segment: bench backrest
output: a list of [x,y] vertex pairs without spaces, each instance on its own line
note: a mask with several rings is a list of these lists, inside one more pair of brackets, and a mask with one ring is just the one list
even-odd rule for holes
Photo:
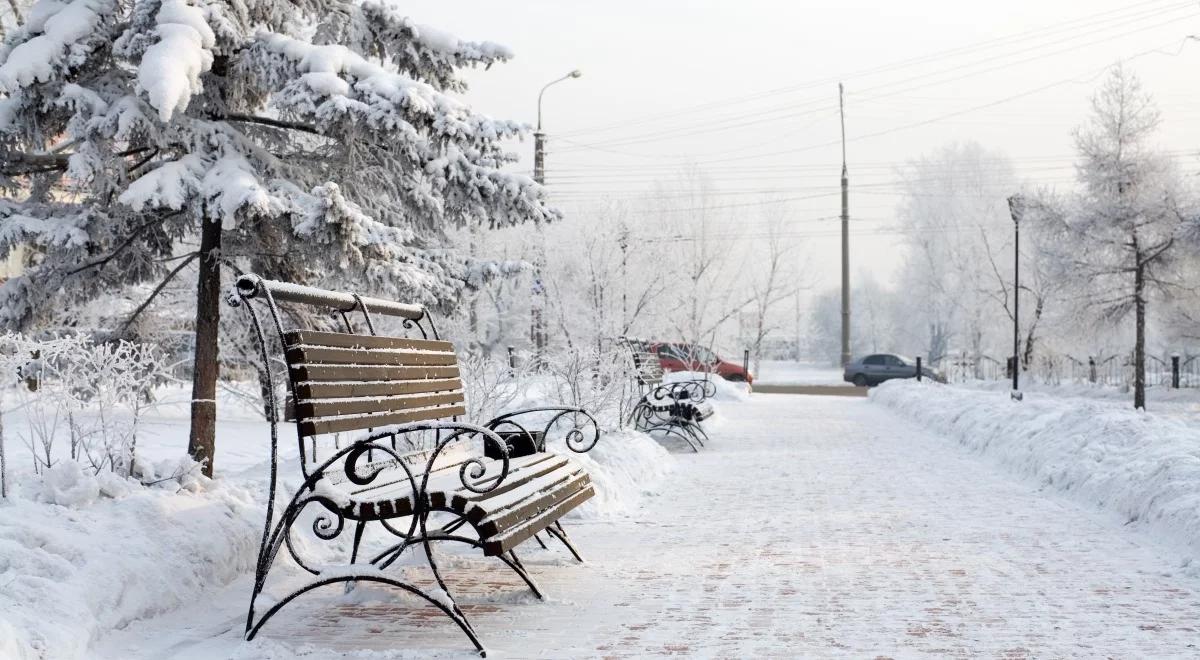
[[650,347],[646,342],[632,339],[624,339],[623,341],[629,349],[633,362],[634,370],[633,372],[639,384],[650,386],[656,386],[662,383],[664,373],[658,356],[650,351]]
[[467,413],[457,358],[449,341],[291,329],[283,334],[286,362],[289,370],[294,398],[292,409],[301,438],[413,422],[454,418]]

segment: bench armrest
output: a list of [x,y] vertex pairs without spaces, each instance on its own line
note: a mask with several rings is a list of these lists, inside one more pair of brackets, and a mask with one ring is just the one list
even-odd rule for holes
[[717,386],[712,381],[692,380],[661,383],[653,388],[648,394],[652,399],[668,399],[679,401],[701,402],[715,395]]
[[544,438],[549,438],[552,431],[563,428],[559,423],[562,419],[570,419],[571,425],[565,432],[564,440],[567,447],[578,454],[589,451],[597,444],[600,434],[598,424],[592,415],[582,408],[561,406],[550,406],[518,410],[506,413],[486,422],[483,426],[492,431],[501,430],[507,427],[526,435],[533,441],[533,436],[526,426],[514,419],[526,415],[538,413],[555,413],[543,427],[542,434]]
[[[336,462],[344,457],[343,470],[348,481],[360,486],[368,485],[382,472],[392,466],[402,466],[416,491],[424,492],[429,477],[446,448],[453,443],[479,437],[483,438],[484,444],[498,449],[501,468],[498,474],[487,475],[490,483],[481,486],[476,482],[488,472],[482,456],[469,458],[459,466],[459,477],[464,488],[476,493],[483,493],[493,490],[503,482],[509,471],[508,445],[490,428],[464,422],[432,421],[401,424],[379,428],[353,441],[325,461],[312,473],[313,478],[323,474]],[[438,442],[423,454],[424,464],[413,463],[411,455],[406,456],[381,440],[394,440],[401,435],[432,430],[438,433]],[[376,463],[360,464],[361,458],[380,451],[389,458],[386,466]]]

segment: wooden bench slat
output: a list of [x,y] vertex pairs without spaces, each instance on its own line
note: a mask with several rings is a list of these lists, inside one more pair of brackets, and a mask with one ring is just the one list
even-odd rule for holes
[[566,513],[575,508],[594,495],[594,487],[590,484],[585,488],[579,491],[566,500],[517,527],[511,529],[502,534],[484,540],[484,556],[497,556],[509,551],[530,538]]
[[524,501],[573,478],[581,473],[581,469],[576,463],[570,463],[553,471],[544,477],[524,483],[515,488],[505,492],[469,502],[463,511],[473,523],[478,523],[484,519],[495,515],[508,508],[520,505]]
[[481,536],[492,536],[503,532],[567,499],[590,484],[590,481],[585,473],[580,472],[569,478],[555,483],[548,488],[523,500],[519,504],[491,514],[477,523],[477,528]]
[[543,458],[535,463],[523,465],[519,471],[514,471],[510,466],[510,473],[499,486],[486,493],[476,493],[464,488],[459,487],[447,493],[435,503],[436,506],[448,508],[465,514],[472,502],[500,496],[527,483],[532,480],[541,478],[550,473],[569,465],[568,461],[563,457],[547,453],[538,453]]
[[372,366],[350,365],[324,365],[294,364],[292,367],[298,382],[311,381],[411,381],[417,380],[459,378],[459,370],[457,366]]
[[459,378],[443,379],[400,381],[362,382],[331,383],[325,382],[304,382],[296,384],[296,392],[300,400],[365,397],[389,396],[458,390],[462,390],[462,382]]
[[303,330],[292,330],[284,333],[285,345],[289,347],[304,345],[332,347],[337,348],[365,348],[382,349],[425,350],[445,352],[453,352],[453,343],[443,340],[413,339],[405,338]]
[[307,347],[288,348],[287,357],[289,363],[296,364],[374,365],[397,366],[441,366],[458,364],[456,356],[453,352],[427,352],[341,348]]
[[305,420],[300,423],[299,434],[304,437],[333,433],[374,428],[406,423],[450,418],[465,415],[466,411],[464,405],[449,406],[372,415],[364,415],[314,420]]
[[393,412],[451,404],[465,404],[464,393],[458,392],[399,397],[372,397],[330,401],[314,401],[302,402],[295,406],[296,414],[301,417],[324,417]]

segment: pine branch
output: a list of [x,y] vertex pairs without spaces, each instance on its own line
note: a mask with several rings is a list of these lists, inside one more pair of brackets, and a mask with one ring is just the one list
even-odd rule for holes
[[199,252],[194,252],[186,256],[186,258],[171,271],[167,275],[155,288],[147,298],[126,320],[118,332],[118,336],[124,336],[127,329],[156,298],[175,277],[181,271],[199,256]]
[[327,137],[324,133],[312,126],[305,124],[272,118],[235,113],[231,114],[210,114],[209,119],[220,121],[228,121],[258,124],[280,129],[293,130],[312,134]]
[[66,276],[71,276],[93,267],[102,267],[113,259],[125,249],[129,247],[137,237],[141,233],[168,218],[180,215],[183,211],[177,211],[160,217],[156,217],[139,226],[109,254],[99,259],[95,260],[68,272]]

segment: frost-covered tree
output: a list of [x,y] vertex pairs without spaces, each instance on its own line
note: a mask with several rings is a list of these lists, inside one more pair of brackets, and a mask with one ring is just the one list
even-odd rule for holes
[[1084,303],[1113,323],[1134,315],[1133,373],[1134,408],[1145,408],[1146,313],[1152,298],[1167,296],[1178,284],[1180,247],[1191,217],[1190,200],[1183,191],[1172,161],[1154,149],[1150,141],[1159,123],[1159,115],[1151,97],[1143,91],[1138,78],[1120,65],[1114,68],[1092,100],[1092,116],[1074,133],[1078,155],[1077,174],[1082,190],[1065,213],[1055,213],[1049,204],[1036,208],[1061,232],[1056,242],[1060,277],[1073,279]]
[[987,151],[977,143],[950,144],[909,163],[900,173],[905,195],[896,210],[904,229],[909,256],[899,275],[902,291],[909,296],[910,312],[902,324],[913,337],[925,336],[922,352],[934,364],[953,350],[969,351],[977,360],[988,344],[987,330],[997,326],[997,306],[991,296],[997,280],[988,258],[1006,243],[1011,251],[1012,224],[1005,199],[1017,189],[1016,179],[1011,163],[1003,154]]
[[345,286],[431,305],[451,304],[469,277],[470,264],[460,252],[442,247],[444,230],[477,222],[490,228],[554,218],[532,180],[499,170],[514,159],[500,143],[523,134],[525,126],[476,113],[454,95],[465,90],[458,69],[504,61],[511,55],[502,46],[460,40],[410,21],[386,0],[40,0],[0,51],[0,258],[17,244],[31,249],[33,266],[0,288],[0,324],[26,327],[48,318],[53,311],[104,292],[163,281],[187,270],[177,264],[194,256],[198,272],[191,454],[212,468],[221,265],[252,270],[288,280]]

